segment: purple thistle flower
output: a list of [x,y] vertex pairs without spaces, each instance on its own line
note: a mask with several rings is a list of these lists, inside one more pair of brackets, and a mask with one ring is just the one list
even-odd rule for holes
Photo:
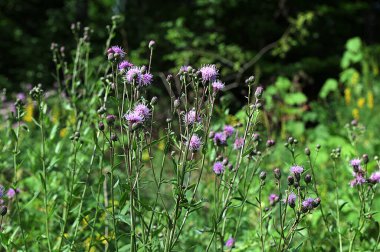
[[122,59],[125,55],[125,52],[124,51],[120,46],[112,46],[112,47],[108,49],[108,53],[118,54]]
[[139,81],[141,77],[141,67],[135,66],[133,66],[129,68],[126,74],[126,79],[129,84],[131,84],[135,81]]
[[366,180],[361,172],[355,174],[355,178],[352,180],[350,182],[351,187],[352,187],[363,184],[367,181]]
[[139,115],[144,119],[149,117],[150,115],[150,110],[146,105],[142,104],[139,104],[135,106],[134,111],[135,112]]
[[275,145],[275,141],[271,139],[269,139],[268,141],[267,139],[266,145],[267,147],[271,147]]
[[293,166],[290,168],[290,172],[294,175],[300,175],[304,170],[305,169],[301,166],[295,165],[297,166]]
[[215,81],[212,83],[213,91],[216,92],[220,91],[225,87],[224,83],[218,80],[216,81]]
[[15,196],[16,192],[13,188],[9,188],[11,189],[8,189],[7,193],[7,197],[10,199],[11,199]]
[[225,125],[224,128],[224,132],[228,138],[229,137],[232,136],[235,131],[235,128],[233,126],[229,125]]
[[223,132],[216,132],[213,139],[214,143],[218,146],[222,146],[227,144],[227,137],[225,133]]
[[276,204],[278,202],[279,198],[279,196],[275,194],[270,194],[269,199],[268,197],[270,205],[272,205],[272,206]]
[[187,73],[191,67],[187,65],[183,65],[185,66],[181,66],[180,69],[179,73]]
[[120,62],[118,66],[118,68],[120,71],[125,70],[135,65],[133,65],[133,64],[125,60],[121,62]]
[[260,98],[261,97],[263,92],[263,88],[260,86],[256,88],[255,95],[256,98]]
[[286,201],[286,199],[283,200],[284,203],[290,205],[288,206],[294,207],[295,205],[296,198],[296,194],[293,193],[293,192],[289,194]]
[[235,239],[231,237],[226,241],[225,246],[228,248],[233,248],[235,244]]
[[350,164],[352,167],[356,167],[360,166],[361,160],[357,158],[356,159],[352,159],[350,162]]
[[214,173],[218,175],[224,172],[224,167],[223,163],[218,161],[219,162],[216,162],[213,166],[213,171],[216,172]]
[[202,78],[203,82],[211,81],[215,81],[218,75],[218,70],[215,65],[212,65],[208,64],[210,65],[205,65],[199,70],[201,73]]
[[153,75],[149,73],[145,73],[140,75],[138,81],[139,79],[139,85],[142,86],[147,86],[151,84],[153,80]]
[[201,139],[198,135],[195,134],[194,133],[190,139],[189,144],[189,149],[194,152],[200,149],[200,148],[202,144]]
[[26,97],[27,96],[23,93],[19,93],[16,95],[16,99],[18,99],[22,101],[25,101]]
[[142,116],[135,111],[133,111],[125,115],[125,119],[126,119],[129,125],[138,124],[142,123],[144,119]]
[[376,183],[380,183],[380,171],[379,171],[372,173],[369,179],[370,182],[375,184]]
[[242,148],[244,144],[244,138],[240,137],[237,137],[235,140],[234,144],[233,146],[235,150],[238,150]]
[[185,124],[190,125],[192,125],[196,123],[201,121],[201,117],[198,115],[197,114],[195,110],[193,109],[188,112],[188,113],[184,115],[184,119],[183,119]]
[[307,210],[311,210],[313,209],[314,199],[312,198],[309,198],[305,199],[302,203],[302,207]]

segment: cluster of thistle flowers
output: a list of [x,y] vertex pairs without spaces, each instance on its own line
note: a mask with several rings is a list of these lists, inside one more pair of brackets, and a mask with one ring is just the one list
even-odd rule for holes
[[[297,194],[293,192],[303,188],[301,184],[301,177],[304,171],[303,167],[298,165],[290,166],[290,174],[287,178],[287,182],[290,190],[293,190],[287,194],[287,198],[283,199],[282,198],[282,202],[292,208],[296,207]],[[304,213],[308,212],[319,206],[320,202],[320,198],[316,198],[306,197],[306,195],[300,194],[302,202],[301,203],[301,211]],[[274,193],[273,193],[268,197],[270,206],[275,206],[280,200],[280,196]],[[312,183],[312,176],[309,174],[305,174],[303,179],[306,185]],[[279,168],[275,168],[274,171],[274,175],[278,182],[279,183],[281,176],[281,172]],[[261,172],[260,177],[262,180],[266,177]]]
[[[287,178],[288,189],[290,190],[286,194],[287,196],[281,201],[285,204],[292,208],[296,208],[297,196],[300,197],[299,201],[300,210],[303,214],[309,212],[315,208],[318,207],[321,201],[319,197],[315,198],[310,197],[306,196],[307,190],[303,191],[312,181],[312,176],[308,173],[304,174],[304,167],[296,164],[292,165],[289,170],[290,174]],[[294,138],[289,136],[287,143],[285,143],[285,147],[289,149],[294,154],[294,147],[299,142]],[[269,202],[271,206],[273,206],[280,201],[280,196],[274,193],[269,196]],[[274,171],[274,176],[279,184],[280,182],[281,174],[281,170],[277,167]],[[309,148],[305,148],[305,154],[310,157],[310,152]],[[306,186],[302,186],[302,176]],[[260,175],[261,180],[266,177],[261,175]],[[318,144],[317,149],[321,148]]]
[[[374,185],[375,184],[380,183],[380,170],[378,170],[374,172],[368,177],[367,178],[367,173],[365,168],[361,164],[367,165],[369,161],[369,158],[367,154],[364,154],[361,159],[357,158],[351,160],[350,163],[351,168],[352,166],[353,173],[352,173],[354,178],[350,182],[351,187],[362,185],[366,183],[370,185]],[[376,155],[375,160],[378,161],[378,157]]]

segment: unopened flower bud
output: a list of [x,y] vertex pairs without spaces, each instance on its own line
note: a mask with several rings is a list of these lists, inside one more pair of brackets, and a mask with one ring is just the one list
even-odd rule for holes
[[153,49],[155,46],[155,41],[151,40],[148,45],[149,50],[150,49]]
[[266,179],[266,175],[267,175],[265,171],[262,171],[259,176],[259,177],[261,180],[265,180]]
[[110,139],[110,140],[114,142],[117,141],[118,141],[118,139],[117,135],[112,133]]
[[281,177],[281,172],[279,168],[275,168],[273,172],[274,172],[274,175],[277,180],[279,180]]
[[158,99],[155,95],[151,100],[150,105],[153,106],[156,104],[157,104]]
[[114,115],[107,115],[106,120],[107,124],[111,126],[113,126],[116,119],[116,116]]
[[176,109],[180,106],[180,102],[179,99],[177,99],[175,100],[173,106],[174,104],[174,109]]
[[7,213],[7,207],[5,206],[1,206],[0,209],[1,216],[5,216]]
[[105,127],[104,123],[103,122],[99,122],[98,127],[100,131],[104,131]]
[[321,201],[321,199],[320,198],[316,198],[315,200],[314,198],[313,205],[314,209],[315,208],[319,206]]
[[369,158],[367,154],[363,154],[362,159],[364,164],[367,164],[369,162]]
[[304,181],[308,184],[311,182],[312,178],[310,174],[306,174],[304,178]]
[[261,97],[263,93],[263,88],[260,86],[256,88],[255,95],[256,98],[261,98]]
[[288,176],[287,179],[289,187],[290,186],[294,184],[294,178],[292,176]]
[[310,156],[311,153],[309,148],[305,148],[305,150],[304,151],[307,156]]

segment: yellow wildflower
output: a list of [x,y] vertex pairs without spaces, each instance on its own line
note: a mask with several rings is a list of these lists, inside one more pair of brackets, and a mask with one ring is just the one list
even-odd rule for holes
[[367,96],[367,104],[368,108],[373,109],[374,105],[374,96],[372,92],[373,91],[368,91]]
[[346,105],[350,104],[351,100],[351,90],[350,88],[346,88],[344,91],[344,93]]
[[358,83],[359,81],[360,75],[359,73],[355,71],[352,75],[351,78],[351,83],[354,85]]
[[358,107],[361,108],[364,106],[365,102],[365,98],[362,97],[358,99],[357,104]]
[[352,115],[354,119],[358,120],[359,118],[359,110],[360,109],[356,108],[352,110]]
[[34,105],[32,100],[28,99],[25,109],[25,113],[23,119],[26,122],[32,122],[33,120],[34,109]]
[[142,154],[142,160],[145,161],[149,161],[149,157],[150,158],[148,150],[144,150]]
[[59,133],[60,137],[63,138],[67,135],[67,128],[62,128]]

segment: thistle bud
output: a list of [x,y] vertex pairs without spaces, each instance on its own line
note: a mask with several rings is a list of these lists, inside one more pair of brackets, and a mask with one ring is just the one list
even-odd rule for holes
[[256,88],[255,95],[256,98],[261,98],[261,97],[263,93],[263,88],[260,86]]
[[5,206],[1,206],[0,210],[1,216],[5,216],[7,213],[7,207]]
[[369,158],[367,154],[363,154],[362,159],[364,164],[367,164],[369,162]]
[[109,115],[106,117],[106,121],[108,125],[113,126],[116,119],[116,116],[114,115]]
[[179,99],[177,99],[175,100],[173,106],[174,104],[174,109],[176,109],[180,106],[180,102]]
[[151,100],[150,105],[153,106],[156,104],[157,104],[158,99],[155,95]]
[[118,139],[117,135],[112,133],[110,139],[110,140],[114,142],[118,141]]
[[294,178],[292,176],[288,176],[287,179],[289,187],[290,186],[294,184]]
[[305,183],[309,184],[311,182],[312,178],[310,174],[306,174],[304,178]]
[[151,40],[148,45],[148,46],[149,49],[153,49],[154,48],[156,43],[154,42],[156,41]]
[[274,172],[274,175],[277,180],[280,180],[281,176],[281,172],[279,168],[275,168],[273,172]]
[[311,153],[309,148],[305,148],[305,150],[304,151],[307,156],[310,156]]
[[263,182],[266,178],[266,174],[267,175],[265,171],[262,171],[259,176],[259,177]]
[[98,127],[100,131],[104,131],[105,127],[104,123],[103,122],[99,122]]
[[315,200],[314,198],[313,205],[314,209],[315,208],[319,206],[321,201],[321,199],[320,198],[316,198]]

